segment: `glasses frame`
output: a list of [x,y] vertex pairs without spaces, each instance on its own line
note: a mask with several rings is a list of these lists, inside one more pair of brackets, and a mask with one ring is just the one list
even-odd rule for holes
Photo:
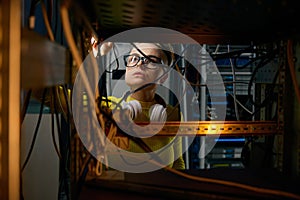
[[[148,55],[142,56],[134,54],[132,55],[124,55],[123,57],[125,66],[128,67],[136,67],[141,60],[142,62],[142,64],[148,68],[151,69],[156,69],[160,67],[162,66],[153,65],[152,67],[149,67],[149,63],[150,65],[151,63],[163,65],[162,59],[153,55]],[[138,58],[138,62],[137,60],[136,64],[132,65],[133,66],[128,66],[127,58],[130,56],[136,56]],[[158,62],[153,60],[153,59],[150,58],[154,58],[159,60]],[[150,62],[146,63],[148,62],[144,62],[148,60]]]

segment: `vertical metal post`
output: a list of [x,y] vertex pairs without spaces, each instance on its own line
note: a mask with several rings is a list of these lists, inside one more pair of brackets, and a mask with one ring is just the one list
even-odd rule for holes
[[16,199],[20,199],[20,68],[21,20],[21,1],[15,0],[3,0],[0,4],[0,199],[7,199],[11,200]]
[[[189,153],[188,149],[185,153],[185,167],[186,169],[190,169],[190,161],[189,157]],[[188,106],[187,104],[187,100],[185,97],[183,100],[183,116],[188,116],[188,112],[187,110]],[[183,149],[186,149],[188,145],[188,139],[190,139],[186,136],[184,136],[183,139]],[[182,91],[186,91],[186,83],[187,82],[183,81],[182,87]],[[184,68],[186,67],[185,64],[184,60],[182,58],[182,67]],[[183,44],[180,45],[181,49],[181,53],[184,49],[184,48]],[[187,119],[185,118],[184,120],[186,121]],[[182,56],[184,56],[183,54]],[[182,95],[184,95],[183,93]]]
[[284,128],[285,124],[284,123],[285,119],[284,114],[286,112],[284,108],[284,96],[286,89],[286,60],[284,44],[281,44],[280,49],[279,55],[280,61],[279,59],[279,64],[278,87],[278,104],[277,113],[278,117],[277,118],[278,128],[278,132],[282,134],[280,134],[275,136],[275,147],[277,155],[276,157],[275,166],[279,171],[283,171],[283,152],[284,132]]
[[283,173],[294,178],[297,174],[297,166],[299,162],[297,153],[299,146],[297,142],[299,135],[299,121],[296,120],[299,115],[299,103],[296,97],[296,92],[298,85],[295,86],[292,81],[293,77],[292,73],[295,73],[294,56],[296,56],[297,49],[295,48],[296,42],[295,44],[291,43],[292,47],[290,47],[288,42],[286,49],[284,47],[284,52],[289,51],[289,48],[292,48],[292,54],[290,58],[289,55],[286,56],[284,61],[293,61],[291,62],[285,62],[285,78],[283,86],[285,89],[282,97],[283,101],[282,105],[284,110],[283,120],[280,121],[284,129],[283,140],[282,145],[283,143],[283,150],[282,148],[283,156],[282,169]]
[[[296,176],[300,176],[300,124],[298,123],[300,120],[300,102],[296,102],[295,104],[294,111],[294,124],[296,135],[296,157],[295,155],[296,163]],[[295,64],[295,68],[296,78],[298,81],[299,84],[300,76],[300,63],[299,58],[298,58]],[[299,43],[298,43],[295,50],[295,55],[299,55],[300,51],[300,47]],[[296,97],[295,99],[297,99]]]
[[[200,89],[200,119],[201,121],[205,121],[206,117],[206,88],[205,86],[201,86]],[[200,163],[200,169],[204,169],[205,167],[205,136],[200,136],[200,149],[199,153]],[[201,75],[200,84],[203,85],[206,83],[207,76],[206,71],[206,67],[204,55],[205,56],[207,55],[201,53],[200,51],[201,55],[201,60],[200,71]],[[206,45],[204,45],[203,44],[202,51],[205,51],[206,47]]]

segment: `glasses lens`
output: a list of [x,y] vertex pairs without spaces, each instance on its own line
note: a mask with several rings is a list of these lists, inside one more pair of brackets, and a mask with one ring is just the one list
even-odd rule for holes
[[137,55],[128,55],[124,56],[125,65],[128,67],[133,67],[137,65],[140,60],[141,60],[143,64],[147,64],[147,67],[152,68],[156,68],[159,66],[156,64],[162,64],[162,60],[159,58],[155,56],[150,56],[152,55],[145,57],[141,57]]
[[127,55],[129,56],[124,56],[125,61],[125,65],[128,67],[132,67],[134,66],[139,62],[140,58],[138,56],[134,55]]
[[147,62],[148,64],[146,67],[150,69],[156,69],[161,67],[162,65],[162,60],[159,58],[155,56],[148,56]]
[[150,62],[147,58],[149,64],[149,62],[154,63],[161,64],[162,63],[160,58],[159,58],[155,56],[148,56],[150,60]]

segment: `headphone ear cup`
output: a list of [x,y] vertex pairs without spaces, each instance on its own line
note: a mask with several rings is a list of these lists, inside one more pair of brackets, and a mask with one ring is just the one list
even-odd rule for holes
[[129,110],[131,119],[133,119],[134,120],[138,115],[139,114],[142,112],[142,108],[140,103],[136,100],[131,100],[133,101],[126,102],[122,102],[121,106],[122,106],[123,109],[127,109]]
[[158,104],[154,104],[154,105],[150,107],[149,111],[150,115],[150,121],[157,122],[163,122],[167,120],[167,116],[166,107],[165,109],[162,105]]

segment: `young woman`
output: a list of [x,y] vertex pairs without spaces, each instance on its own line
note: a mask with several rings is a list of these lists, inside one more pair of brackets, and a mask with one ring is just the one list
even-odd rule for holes
[[[180,115],[177,109],[169,105],[156,93],[157,85],[162,83],[167,80],[168,76],[166,72],[170,66],[173,58],[172,52],[163,50],[159,44],[153,43],[135,43],[132,49],[128,55],[124,55],[124,62],[126,67],[125,78],[125,82],[130,88],[131,94],[120,103],[124,109],[130,109],[131,117],[134,122],[161,121],[161,122],[168,121],[180,121]],[[177,169],[185,169],[185,164],[182,155],[182,142],[180,137],[153,136],[148,138],[142,138],[142,140],[152,151],[156,151],[168,146],[164,151],[168,151],[168,166]],[[127,151],[138,153],[146,152],[140,145],[135,142],[130,141]],[[121,98],[109,97],[109,101],[114,103],[109,103],[108,106],[113,109],[116,103],[121,102]],[[107,52],[110,48],[112,44],[104,44],[107,45],[101,48],[101,54]]]

